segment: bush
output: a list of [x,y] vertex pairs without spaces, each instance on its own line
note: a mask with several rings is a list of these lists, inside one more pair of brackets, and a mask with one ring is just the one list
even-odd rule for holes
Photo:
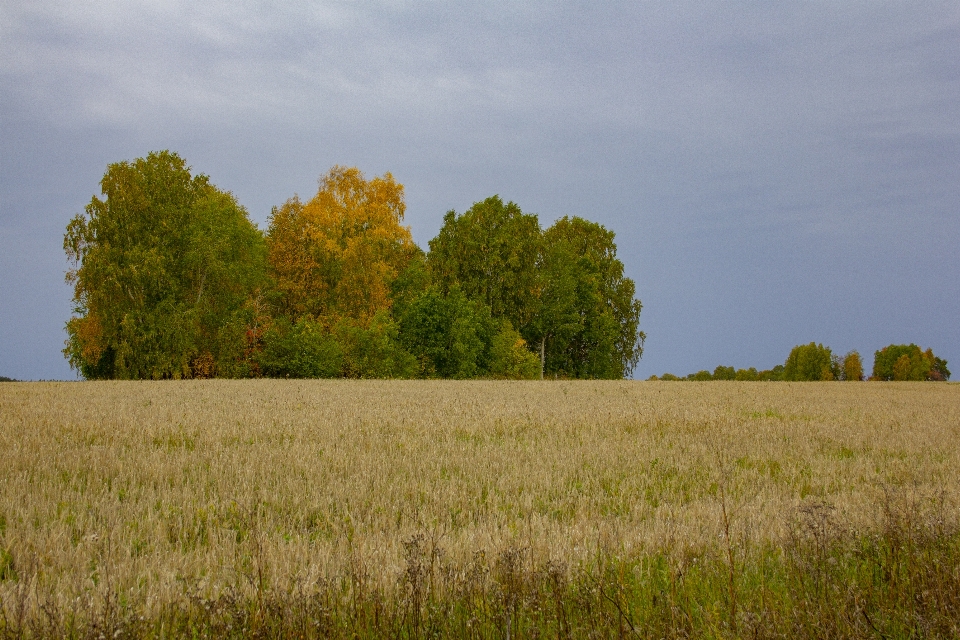
[[508,321],[504,321],[500,331],[494,338],[491,347],[491,356],[490,373],[491,377],[503,379],[525,379],[530,380],[539,378],[541,371],[539,358],[527,349],[526,342]]
[[302,318],[292,325],[284,319],[279,320],[265,332],[263,339],[263,349],[257,356],[257,363],[263,375],[270,377],[307,378],[332,378],[340,376],[343,359],[343,350],[336,340],[320,323],[310,318]]
[[399,343],[399,328],[386,311],[379,311],[366,328],[357,321],[349,319],[342,320],[334,327],[334,335],[343,352],[341,375],[350,378],[366,378],[395,379],[412,378],[416,376],[418,368],[417,360]]

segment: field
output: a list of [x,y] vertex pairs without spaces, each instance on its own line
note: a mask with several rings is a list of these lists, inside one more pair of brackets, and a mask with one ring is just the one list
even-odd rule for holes
[[0,637],[415,637],[440,636],[505,637],[932,637],[960,635],[960,385],[936,383],[791,383],[264,381],[5,383],[0,386]]

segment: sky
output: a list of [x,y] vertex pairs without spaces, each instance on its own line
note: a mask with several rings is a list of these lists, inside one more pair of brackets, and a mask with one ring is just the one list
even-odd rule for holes
[[615,232],[619,254],[642,302],[641,327],[648,335],[635,378],[670,372],[681,375],[722,365],[763,369],[782,363],[794,345],[816,341],[841,354],[856,348],[870,368],[874,351],[888,344],[914,342],[947,359],[960,375],[960,4],[954,2],[733,2],[729,1],[481,2],[402,1],[296,2],[125,0],[104,1],[0,0],[0,375],[22,379],[76,379],[61,351],[72,307],[62,243],[66,224],[97,194],[106,165],[168,148],[237,197],[262,229],[272,208],[296,194],[309,199],[331,165],[357,166],[369,177],[389,172],[406,187],[407,223],[421,248],[438,232],[444,214],[496,194],[539,216],[544,227],[565,214],[599,222]]

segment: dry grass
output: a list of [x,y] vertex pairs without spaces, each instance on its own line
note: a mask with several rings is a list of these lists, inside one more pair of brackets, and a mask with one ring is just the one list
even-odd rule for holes
[[[0,385],[0,599],[0,631],[9,635],[91,635],[112,624],[121,635],[154,635],[180,624],[170,610],[220,611],[248,634],[272,608],[313,599],[312,623],[326,634],[349,627],[341,612],[375,636],[379,615],[388,616],[397,635],[420,635],[429,617],[428,601],[473,602],[498,594],[486,608],[511,614],[487,621],[499,634],[510,633],[513,612],[529,603],[512,594],[554,589],[554,602],[580,602],[577,590],[618,570],[617,594],[710,565],[722,586],[707,604],[667,611],[674,631],[709,628],[735,636],[745,623],[764,630],[762,606],[752,607],[758,562],[769,562],[817,578],[829,554],[879,535],[911,513],[924,514],[924,532],[955,517],[960,491],[960,385],[931,383],[371,382],[265,381],[23,383]],[[639,618],[601,587],[594,599],[616,613],[608,620],[633,633]],[[550,619],[558,635],[573,634],[562,603]],[[511,582],[540,585],[511,590]],[[847,541],[831,548],[829,536]]]

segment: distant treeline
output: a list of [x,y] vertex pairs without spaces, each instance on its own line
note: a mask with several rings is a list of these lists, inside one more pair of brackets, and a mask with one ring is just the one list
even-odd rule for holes
[[102,199],[97,197],[67,227],[63,247],[73,265],[66,278],[74,285],[74,315],[67,324],[66,358],[87,379],[166,379],[218,377],[491,378],[621,378],[630,375],[642,353],[644,335],[639,329],[640,302],[617,254],[613,231],[586,219],[563,217],[544,230],[535,216],[493,195],[462,213],[448,212],[438,235],[423,252],[402,223],[405,211],[404,189],[389,173],[367,180],[357,168],[334,167],[320,179],[318,193],[306,203],[295,196],[271,212],[267,231],[259,230],[233,195],[214,186],[206,175],[194,175],[180,156],[164,150],[136,160],[109,165],[101,181]]
[[2,376],[0,376],[0,382],[16,382],[17,380],[8,377]]
[[[650,380],[676,381],[681,380],[706,381],[717,380],[758,381],[862,381],[865,377],[861,355],[855,350],[842,356],[833,354],[831,348],[812,342],[806,345],[798,345],[793,348],[784,364],[769,370],[758,371],[754,368],[742,369],[726,366],[717,366],[712,373],[704,370],[682,377],[667,373],[660,376],[651,376]],[[936,357],[930,349],[924,350],[912,343],[908,345],[890,345],[875,352],[873,370],[869,380],[892,381],[947,381],[950,376],[946,360]]]

